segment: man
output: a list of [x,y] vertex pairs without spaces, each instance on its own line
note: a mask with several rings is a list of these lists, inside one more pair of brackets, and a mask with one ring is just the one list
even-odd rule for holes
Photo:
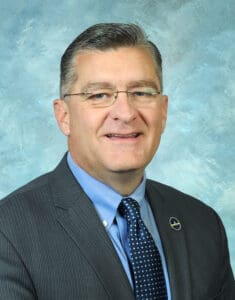
[[69,150],[55,170],[38,178],[2,200],[0,210],[0,298],[9,300],[18,299],[22,300],[107,299],[117,300],[124,299],[163,299],[184,300],[234,299],[233,289],[234,281],[229,259],[226,236],[222,223],[214,211],[199,201],[172,188],[150,180],[146,180],[144,170],[153,157],[158,147],[166,123],[168,98],[162,92],[162,75],[161,56],[156,46],[148,40],[140,28],[135,25],[110,23],[92,26],[76,38],[64,53],[61,63],[61,98],[54,101],[55,116],[61,130],[67,137]]

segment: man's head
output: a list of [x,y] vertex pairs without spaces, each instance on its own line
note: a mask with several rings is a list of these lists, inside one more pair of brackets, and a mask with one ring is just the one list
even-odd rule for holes
[[156,47],[145,39],[143,32],[136,25],[114,24],[100,24],[92,27],[80,35],[67,49],[62,59],[62,71],[61,78],[62,94],[61,98],[54,101],[55,115],[61,130],[68,138],[68,146],[73,159],[81,167],[91,175],[109,185],[123,194],[127,194],[135,188],[142,178],[144,169],[151,160],[157,150],[166,121],[167,109],[167,96],[162,95],[161,66],[161,56]]
[[112,23],[101,23],[90,27],[78,36],[69,46],[64,53],[61,60],[60,92],[61,99],[63,99],[64,94],[70,93],[71,87],[77,79],[79,75],[79,68],[76,70],[75,61],[76,57],[80,52],[96,50],[105,51],[122,47],[135,47],[142,46],[150,52],[156,65],[156,70],[159,77],[161,89],[162,91],[162,62],[161,55],[155,44],[148,40],[143,30],[138,26],[134,24]]

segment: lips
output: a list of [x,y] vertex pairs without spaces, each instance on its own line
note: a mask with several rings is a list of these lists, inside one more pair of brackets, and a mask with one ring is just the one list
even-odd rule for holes
[[132,133],[124,134],[114,133],[110,133],[105,135],[109,138],[136,138],[142,133]]

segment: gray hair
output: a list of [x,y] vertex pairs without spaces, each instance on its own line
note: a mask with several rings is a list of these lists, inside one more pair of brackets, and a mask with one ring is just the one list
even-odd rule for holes
[[155,44],[147,39],[145,32],[137,25],[133,24],[115,23],[100,23],[102,24],[97,24],[90,27],[80,34],[68,47],[65,51],[61,59],[60,88],[60,96],[62,100],[65,94],[70,92],[71,85],[76,82],[78,74],[75,69],[75,59],[78,53],[80,52],[92,50],[99,50],[104,51],[110,49],[116,49],[120,47],[127,47],[142,46],[150,51],[151,54],[156,65],[157,73],[160,83],[161,89],[162,91],[162,61],[160,52]]

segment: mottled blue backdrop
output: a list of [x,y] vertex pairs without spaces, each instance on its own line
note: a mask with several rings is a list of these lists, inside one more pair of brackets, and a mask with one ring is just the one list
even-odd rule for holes
[[174,186],[201,199],[213,207],[221,216],[227,231],[233,268],[235,271],[235,166],[234,162],[235,144],[235,27],[235,0],[217,0],[210,1],[202,0],[125,0],[114,1],[106,0],[69,0],[65,1],[51,0],[38,1],[26,0],[7,0],[0,3],[0,64],[1,68],[0,85],[0,198],[31,179],[54,167],[66,149],[65,139],[60,133],[53,117],[52,100],[58,96],[59,70],[59,60],[65,48],[86,27],[98,22],[132,22],[142,25],[152,39],[158,44],[164,58],[164,73],[165,93],[169,95],[169,109],[168,126],[163,137],[160,149],[148,170],[148,176]]

